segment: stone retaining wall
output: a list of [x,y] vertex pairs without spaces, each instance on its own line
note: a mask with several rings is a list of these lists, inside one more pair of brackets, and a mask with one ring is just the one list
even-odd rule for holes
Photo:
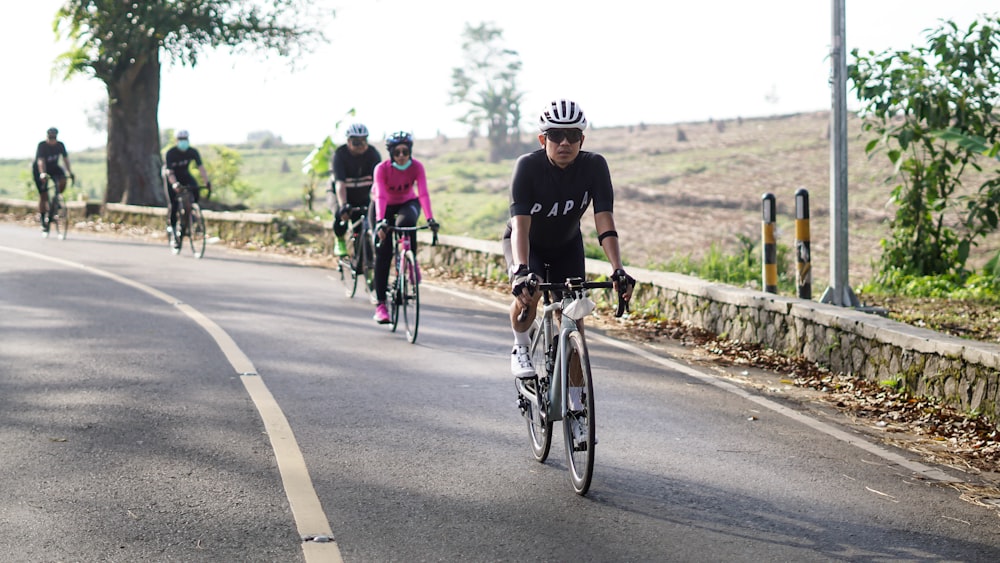
[[[857,310],[719,284],[684,275],[630,268],[630,272],[640,283],[633,298],[632,310],[684,321],[726,338],[756,343],[792,356],[801,356],[837,372],[857,375],[876,382],[900,381],[908,391],[918,395],[936,397],[960,409],[982,413],[1000,420],[1000,345],[970,341],[911,326]],[[429,246],[429,233],[421,232],[420,260],[427,265],[499,280],[506,277],[500,242],[441,235],[438,247]],[[276,215],[205,212],[206,219],[223,240],[277,241],[289,228]],[[163,227],[165,209],[108,204],[103,212],[104,220]],[[0,200],[0,212],[34,211],[35,203]],[[588,272],[597,275],[609,274],[608,264],[588,259]]]

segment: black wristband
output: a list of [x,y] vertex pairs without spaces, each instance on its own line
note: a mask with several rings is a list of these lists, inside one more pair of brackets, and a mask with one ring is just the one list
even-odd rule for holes
[[602,233],[598,236],[599,245],[602,245],[605,238],[613,236],[613,237],[618,238],[618,234],[616,230],[609,230]]

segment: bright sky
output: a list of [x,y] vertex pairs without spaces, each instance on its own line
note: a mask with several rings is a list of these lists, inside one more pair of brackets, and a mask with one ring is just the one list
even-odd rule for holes
[[[461,46],[464,23],[494,22],[504,33],[504,45],[518,52],[523,65],[518,84],[525,94],[522,113],[533,120],[546,101],[559,97],[576,98],[594,126],[656,124],[775,115],[831,108],[829,84],[832,0],[724,0],[693,2],[504,0],[500,2],[408,0],[315,0],[313,6],[337,12],[324,31],[331,41],[296,63],[296,71],[288,60],[251,55],[233,56],[224,50],[208,53],[195,69],[166,65],[162,73],[159,121],[161,128],[190,129],[193,144],[242,142],[251,131],[269,130],[290,143],[319,143],[328,133],[342,139],[334,124],[352,107],[358,116],[345,120],[365,122],[375,139],[395,130],[411,130],[418,139],[432,137],[439,131],[453,137],[464,136],[468,129],[455,120],[461,109],[447,106],[453,68],[463,65]],[[8,6],[0,23],[0,48],[6,80],[0,158],[31,158],[47,127],[56,126],[69,151],[104,145],[105,135],[89,129],[85,113],[107,96],[101,81],[80,76],[67,83],[51,78],[52,60],[67,47],[55,43],[50,23],[62,0],[33,0]],[[846,35],[848,47],[879,51],[923,44],[923,32],[947,18],[965,26],[980,14],[997,14],[996,0],[846,0]]]

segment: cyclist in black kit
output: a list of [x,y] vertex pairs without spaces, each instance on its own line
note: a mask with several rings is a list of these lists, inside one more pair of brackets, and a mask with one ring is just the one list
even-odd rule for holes
[[[511,305],[510,316],[514,339],[511,361],[512,375],[523,378],[536,376],[529,352],[530,330],[541,293],[527,286],[528,282],[545,273],[544,266],[548,263],[550,282],[585,276],[585,255],[580,223],[587,208],[592,204],[598,240],[613,270],[612,277],[617,289],[624,282],[624,300],[630,299],[635,282],[623,269],[613,214],[613,190],[607,161],[599,154],[581,150],[587,122],[581,107],[571,100],[553,100],[540,115],[538,140],[542,148],[517,158],[511,181],[510,218],[502,241],[513,293],[516,298]],[[517,319],[525,307],[529,312],[524,322]],[[574,399],[571,386],[570,401]]]
[[[48,202],[49,198],[46,186],[48,177],[52,178],[60,194],[65,191],[67,180],[66,173],[73,177],[67,151],[63,143],[57,140],[58,131],[54,126],[47,130],[46,139],[38,144],[32,168],[33,177],[39,194],[39,212],[43,232],[48,232],[49,228],[47,220]],[[59,166],[59,157],[62,157],[66,170]]]
[[333,229],[336,239],[335,253],[339,256],[345,256],[347,251],[344,237],[349,223],[358,219],[365,211],[361,207],[367,207],[370,203],[375,168],[381,160],[381,156],[377,150],[368,144],[368,130],[364,124],[354,123],[347,129],[347,143],[337,148],[331,158],[331,183],[327,193],[328,204],[334,215]]
[[[169,215],[168,232],[175,232],[177,226],[178,210],[175,205],[175,197],[184,186],[191,187],[192,199],[195,203],[199,203],[199,193],[198,184],[190,173],[190,164],[195,163],[209,193],[211,192],[211,184],[199,152],[190,146],[188,130],[179,130],[176,135],[177,145],[168,150],[165,156],[165,162],[163,172],[167,187],[167,195]],[[174,237],[175,248],[179,248],[182,240],[178,237]]]

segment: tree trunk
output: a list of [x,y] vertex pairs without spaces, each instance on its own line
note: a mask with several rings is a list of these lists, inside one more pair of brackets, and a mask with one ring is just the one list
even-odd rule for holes
[[107,83],[109,104],[108,116],[107,171],[107,186],[104,203],[121,203],[152,206],[165,206],[166,199],[160,172],[162,166],[158,120],[158,110],[160,79],[160,65],[157,49],[143,61],[137,61],[119,77]]

